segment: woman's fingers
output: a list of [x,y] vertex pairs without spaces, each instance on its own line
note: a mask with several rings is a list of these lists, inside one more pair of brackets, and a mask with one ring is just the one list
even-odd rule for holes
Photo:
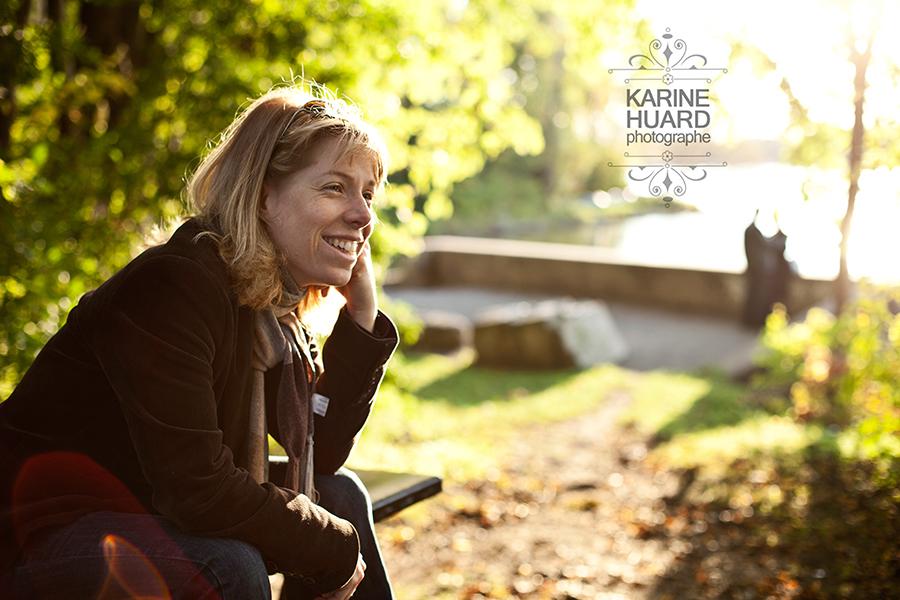
[[347,583],[339,589],[327,594],[318,597],[316,600],[346,600],[352,596],[363,579],[366,566],[361,554],[359,554],[357,564],[353,575]]
[[349,590],[347,597],[348,598],[354,594],[357,588],[360,584],[364,577],[365,568],[365,563],[360,553],[357,566],[354,576],[351,581],[352,585]]

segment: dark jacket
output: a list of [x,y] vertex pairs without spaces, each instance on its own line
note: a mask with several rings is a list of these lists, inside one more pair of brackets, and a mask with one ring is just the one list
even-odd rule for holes
[[[0,568],[7,566],[27,538],[44,527],[68,523],[83,514],[97,510],[145,511],[168,517],[187,533],[240,539],[258,548],[271,569],[306,577],[310,587],[322,593],[336,589],[351,577],[357,560],[358,540],[353,527],[295,492],[271,483],[257,484],[233,459],[246,451],[250,392],[254,312],[239,304],[213,240],[193,237],[203,229],[196,220],[189,220],[165,244],[144,252],[96,290],[85,295],[70,313],[67,322],[44,347],[14,392],[0,407]],[[334,473],[346,459],[370,411],[385,363],[397,345],[397,332],[388,318],[379,312],[373,334],[361,329],[343,310],[323,350],[324,373],[318,380],[317,391],[331,399],[326,417],[315,416],[315,470]],[[279,428],[270,422],[267,429],[274,434]]]

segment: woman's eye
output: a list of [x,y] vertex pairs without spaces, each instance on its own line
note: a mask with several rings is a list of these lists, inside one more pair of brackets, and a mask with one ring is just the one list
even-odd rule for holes
[[338,193],[341,193],[343,188],[340,184],[336,183],[332,184],[330,184],[325,187],[326,190],[331,191]]

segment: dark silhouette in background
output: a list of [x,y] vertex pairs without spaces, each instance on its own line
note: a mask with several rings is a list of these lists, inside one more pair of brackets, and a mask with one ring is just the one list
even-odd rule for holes
[[754,218],[744,232],[744,245],[747,262],[745,303],[742,322],[749,327],[759,327],[765,324],[766,317],[775,303],[787,304],[789,291],[789,282],[792,271],[791,265],[784,255],[787,237],[779,227],[776,233],[771,237],[766,237],[758,227],[756,223],[759,213],[757,208]]

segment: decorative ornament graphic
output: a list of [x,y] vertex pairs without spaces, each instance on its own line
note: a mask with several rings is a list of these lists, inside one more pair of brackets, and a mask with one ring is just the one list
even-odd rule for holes
[[[710,106],[697,100],[708,100],[708,89],[690,89],[694,86],[712,83],[713,73],[728,73],[728,68],[709,66],[709,60],[702,54],[689,52],[685,41],[672,35],[670,28],[666,28],[666,33],[650,42],[647,53],[634,54],[628,60],[628,67],[608,69],[608,73],[627,72],[624,83],[649,82],[665,86],[643,90],[628,90],[628,103],[642,109],[633,118],[629,112],[628,127],[634,119],[638,124],[636,133],[630,133],[628,143],[658,143],[668,147],[674,144],[681,145],[689,152],[691,144],[709,143],[709,134],[695,130],[691,133],[662,132],[656,131],[665,120],[660,121],[660,113],[672,108],[668,123],[681,123],[683,113],[691,112],[685,108],[697,110],[697,106]],[[712,161],[710,152],[698,153],[678,153],[667,149],[653,154],[634,154],[624,151],[623,156],[628,160],[620,164],[608,162],[608,167],[627,168],[627,176],[631,181],[645,183],[648,194],[660,198],[668,208],[676,198],[684,195],[690,182],[697,182],[707,178],[709,168],[726,167],[728,163]],[[708,126],[708,118],[703,124],[695,117],[691,122],[701,130]],[[670,89],[677,84],[689,88],[693,94],[681,88]],[[641,128],[651,129],[653,133],[640,133]],[[646,103],[652,110],[644,109]]]
[[675,154],[668,150],[659,155],[632,155],[627,152],[623,153],[624,158],[654,158],[663,160],[663,164],[616,164],[612,162],[607,163],[609,167],[629,168],[627,175],[630,180],[637,182],[647,182],[647,188],[650,195],[661,198],[667,208],[671,206],[672,201],[677,197],[682,196],[687,190],[687,181],[701,181],[707,177],[707,168],[727,166],[727,162],[703,164],[672,165],[671,161],[676,158],[710,158],[709,151],[703,155],[681,154]]
[[[631,56],[628,61],[630,66],[625,68],[612,68],[607,71],[611,74],[616,71],[663,71],[662,76],[648,77],[631,77],[624,79],[624,83],[629,83],[633,80],[654,81],[661,81],[667,85],[671,85],[676,79],[680,81],[704,81],[709,84],[713,81],[708,76],[702,77],[675,76],[672,72],[688,71],[695,75],[704,71],[717,71],[724,74],[728,72],[727,68],[721,67],[707,67],[708,59],[702,54],[687,54],[687,44],[681,39],[675,39],[670,32],[670,28],[666,28],[666,33],[662,35],[662,39],[654,39],[649,45],[649,50],[647,54],[636,54]],[[659,53],[665,60],[660,59]],[[664,45],[664,50],[659,52]]]

